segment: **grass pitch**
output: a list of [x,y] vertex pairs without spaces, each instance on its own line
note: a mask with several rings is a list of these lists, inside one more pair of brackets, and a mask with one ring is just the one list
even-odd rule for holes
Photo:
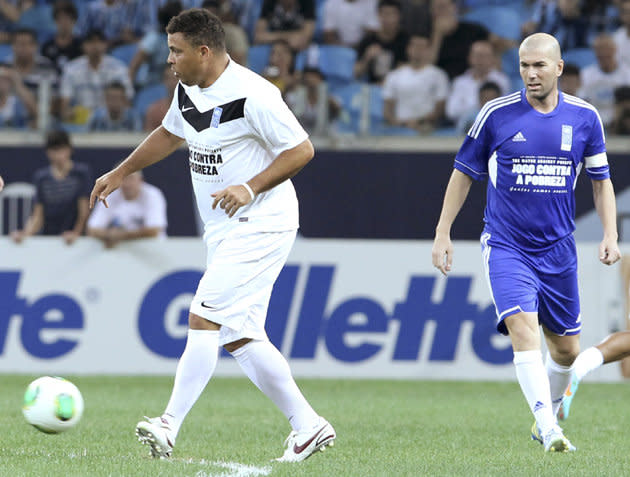
[[24,389],[35,376],[0,376],[0,405],[2,433],[0,439],[0,477],[43,476],[49,477],[92,476],[189,476],[194,477],[315,476],[319,477],[418,476],[530,476],[547,475],[621,476],[630,474],[628,447],[630,436],[630,387],[624,384],[582,384],[574,401],[570,419],[563,424],[566,434],[579,450],[571,454],[545,454],[541,445],[530,440],[529,431],[533,419],[516,383],[336,380],[298,380],[299,385],[316,410],[333,424],[338,434],[335,446],[299,464],[272,463],[271,459],[282,454],[284,440],[290,429],[283,415],[246,379],[214,378],[184,423],[171,461],[158,461],[148,458],[148,449],[137,442],[134,435],[135,424],[144,414],[154,416],[161,413],[170,395],[172,377],[69,377],[82,391],[85,401],[85,413],[77,427],[61,435],[46,435],[29,426],[22,417],[21,405]]

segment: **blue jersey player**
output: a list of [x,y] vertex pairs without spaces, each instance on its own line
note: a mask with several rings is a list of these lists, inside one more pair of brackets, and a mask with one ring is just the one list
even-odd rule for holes
[[[575,450],[558,425],[556,415],[564,393],[571,379],[572,365],[579,352],[579,335],[581,323],[577,277],[577,262],[574,238],[574,186],[581,170],[585,169],[592,182],[595,206],[603,226],[604,237],[599,247],[600,260],[609,266],[621,258],[617,242],[615,195],[609,175],[602,122],[595,108],[583,100],[558,91],[558,79],[564,67],[557,39],[547,34],[537,33],[526,38],[519,47],[520,74],[526,87],[521,91],[490,101],[482,108],[455,159],[455,167],[447,188],[432,251],[433,265],[446,275],[451,270],[453,254],[450,232],[451,226],[468,193],[472,180],[487,179],[487,201],[484,217],[485,226],[481,239],[483,261],[497,315],[497,329],[511,337],[517,378],[535,419],[531,437],[543,443],[545,451],[566,452]],[[542,358],[539,325],[542,326],[549,352],[545,365]]]

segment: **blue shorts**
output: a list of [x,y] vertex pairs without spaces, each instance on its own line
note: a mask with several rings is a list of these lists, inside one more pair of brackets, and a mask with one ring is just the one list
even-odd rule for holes
[[497,330],[503,334],[508,334],[504,319],[509,316],[519,312],[537,312],[539,322],[555,335],[574,335],[579,333],[581,328],[580,308],[577,275],[577,253],[574,239],[571,235],[560,241],[550,249],[536,254],[529,254],[492,242],[490,233],[484,233],[481,238],[482,254],[487,278],[497,315]]

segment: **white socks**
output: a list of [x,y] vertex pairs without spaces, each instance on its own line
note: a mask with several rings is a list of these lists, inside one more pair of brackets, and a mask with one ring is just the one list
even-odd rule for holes
[[600,350],[595,347],[590,347],[579,354],[573,365],[573,370],[578,381],[581,381],[585,375],[601,366],[604,362],[604,358]]
[[563,399],[565,390],[569,385],[571,381],[573,366],[563,366],[555,362],[552,358],[549,353],[547,353],[546,362],[546,368],[549,381],[553,415],[556,416]]
[[171,427],[173,443],[185,417],[201,394],[215,370],[218,358],[218,350],[219,330],[195,330],[189,329],[186,346],[178,364],[170,400],[162,417],[166,419]]
[[556,419],[552,411],[549,381],[542,358],[541,350],[531,350],[527,351],[514,352],[514,362],[517,378],[523,393],[535,419],[542,436],[551,430],[556,424]]
[[311,428],[317,425],[319,417],[301,393],[293,378],[287,361],[274,345],[268,341],[253,340],[236,350],[232,354],[248,377],[285,415],[294,430],[298,431]]

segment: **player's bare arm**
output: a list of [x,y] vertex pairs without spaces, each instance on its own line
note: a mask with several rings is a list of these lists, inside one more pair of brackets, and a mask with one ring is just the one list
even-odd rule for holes
[[595,207],[602,224],[604,235],[599,247],[599,258],[601,262],[607,265],[611,265],[618,261],[621,257],[621,253],[618,246],[618,237],[616,219],[616,207],[614,189],[610,178],[603,180],[592,180],[594,201]]
[[103,201],[104,205],[108,207],[106,199],[111,193],[119,187],[124,177],[130,174],[160,161],[168,156],[180,146],[185,140],[167,131],[163,126],[159,126],[116,168],[98,178],[92,191],[90,197],[90,209],[93,208],[97,200]]
[[437,268],[445,275],[451,270],[453,258],[453,246],[450,237],[451,226],[464,203],[470,189],[472,182],[472,178],[458,170],[454,169],[448,184],[445,195],[439,221],[436,230],[436,234],[432,250],[432,260],[433,266]]
[[212,206],[214,210],[218,205],[231,217],[243,206],[251,202],[257,194],[267,191],[298,173],[314,156],[313,144],[307,139],[294,148],[284,151],[264,170],[249,180],[246,184],[232,185],[213,194],[214,200]]

